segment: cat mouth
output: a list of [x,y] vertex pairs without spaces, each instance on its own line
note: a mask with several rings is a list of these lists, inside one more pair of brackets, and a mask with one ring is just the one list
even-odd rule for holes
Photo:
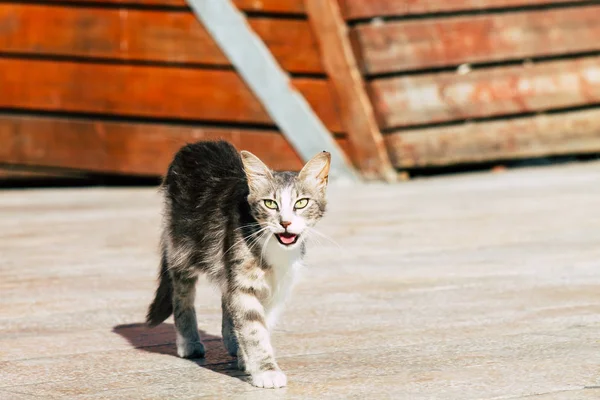
[[294,244],[297,242],[299,235],[286,232],[278,234],[275,234],[275,236],[280,243],[285,246],[289,246]]

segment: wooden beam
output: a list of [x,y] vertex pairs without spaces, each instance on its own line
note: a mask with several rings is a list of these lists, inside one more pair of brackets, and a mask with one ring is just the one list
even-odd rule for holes
[[[135,9],[124,11],[118,8],[60,7],[45,5],[0,3],[0,23],[3,27],[0,36],[0,49],[5,53],[9,53],[119,60],[187,64],[201,64],[205,66],[230,66],[229,62],[211,37],[191,12]],[[264,42],[285,70],[297,73],[324,73],[316,41],[309,23],[305,20],[257,17],[249,19],[249,24]],[[40,26],[53,26],[41,34]]]
[[370,91],[379,118],[380,128],[388,128],[498,116],[588,105],[600,102],[600,57],[583,58],[548,62],[524,66],[514,66],[475,70],[466,74],[450,73],[431,74],[384,79],[378,79],[370,82]]
[[423,129],[411,131],[399,131],[385,137],[394,165],[399,168],[410,168],[438,166],[546,156],[572,154],[600,153],[600,109],[590,110],[497,121],[470,123],[455,126]]
[[401,16],[418,14],[439,13],[478,10],[533,6],[581,3],[588,3],[590,0],[339,0],[341,4],[344,16],[348,19],[362,19],[380,17]]
[[477,63],[588,52],[599,50],[600,25],[598,21],[600,6],[592,6],[555,10],[542,10],[514,13],[445,18],[434,18],[411,21],[391,22],[376,24],[361,24],[352,29],[352,35],[361,54],[361,69],[368,74],[378,74],[410,70],[457,65],[465,63]]
[[[233,0],[233,3],[241,10],[251,12],[300,15],[304,13],[303,0]],[[127,9],[130,5],[141,6],[178,7],[187,7],[187,0],[83,0],[87,5],[119,5],[120,8]],[[82,0],[44,0],[40,0],[46,3],[55,3],[61,5],[65,3],[71,3],[75,6],[76,3],[82,3]]]
[[[298,170],[304,165],[294,150],[281,134],[273,131],[181,126],[172,125],[110,122],[105,121],[0,115],[0,163],[25,166],[30,166],[64,168],[89,172],[113,173],[156,176],[164,174],[175,152],[185,144],[201,140],[227,140],[239,149],[249,150],[261,158],[272,168],[279,170]],[[347,146],[345,139],[338,139],[342,148]]]
[[243,79],[304,161],[308,160],[318,153],[325,150],[330,152],[332,157],[331,170],[331,177],[352,181],[356,179],[354,171],[346,156],[336,143],[331,135],[305,99],[292,85],[287,74],[283,71],[265,45],[249,27],[245,18],[229,0],[214,1],[196,0],[187,0],[192,9]]
[[[125,116],[203,121],[219,121],[227,123],[273,124],[272,120],[258,100],[235,71],[138,65],[121,65],[42,60],[0,58],[0,107],[15,109],[19,108],[50,111],[113,114]],[[341,133],[343,129],[335,105],[332,91],[326,80],[313,78],[295,78],[288,85],[296,87],[314,108],[317,114],[332,131]]]
[[45,168],[27,168],[16,166],[7,166],[0,164],[0,183],[10,181],[28,181],[39,180],[85,178],[85,176],[79,173],[70,171],[68,172]]
[[370,101],[365,89],[363,79],[358,69],[351,45],[347,34],[348,30],[336,0],[306,0],[305,5],[309,19],[319,42],[323,64],[333,86],[343,125],[354,151],[354,162],[365,178],[372,179],[382,179],[390,182],[396,180],[396,174],[390,162],[381,133],[378,127]]

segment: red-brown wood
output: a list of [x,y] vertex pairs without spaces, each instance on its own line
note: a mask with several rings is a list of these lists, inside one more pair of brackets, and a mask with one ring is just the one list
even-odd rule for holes
[[[0,59],[0,87],[2,91],[0,98],[0,107],[109,114],[155,118],[169,118],[216,121],[232,123],[259,123],[270,124],[271,120],[260,104],[234,71],[176,68],[164,68],[152,66],[130,66],[14,59]],[[305,97],[329,129],[334,132],[343,131],[328,82],[320,79],[301,78],[291,80]]]
[[[230,63],[194,15],[190,12],[142,10],[128,10],[91,8],[58,7],[39,5],[11,4],[0,4],[0,25],[2,29],[0,36],[0,49],[5,52],[147,61],[181,63],[194,63],[225,66]],[[291,72],[306,73],[323,73],[316,41],[306,20],[290,20],[270,18],[249,18],[249,24],[265,43],[283,68]]]
[[81,178],[84,176],[73,172],[67,172],[44,168],[22,168],[11,166],[4,166],[0,165],[0,183],[11,181],[29,181],[46,180]]
[[411,125],[460,120],[473,118],[515,114],[577,106],[600,102],[600,57],[591,57],[583,59],[541,63],[528,66],[500,67],[491,69],[475,70],[467,74],[448,73],[419,76],[412,76],[375,80],[370,83],[370,90],[381,128],[390,128]]
[[[164,173],[173,155],[179,148],[187,143],[203,140],[228,140],[240,150],[245,149],[254,153],[272,168],[279,170],[299,170],[303,165],[298,156],[282,135],[275,131],[172,126],[156,124],[121,123],[67,119],[0,116],[0,163],[19,165],[68,168],[82,171],[147,175],[160,175]],[[343,148],[347,148],[347,140],[343,138],[337,140]]]
[[474,10],[505,8],[546,5],[581,3],[587,2],[587,0],[339,0],[346,19],[358,19],[371,18],[381,16],[399,16],[415,14],[441,13]]
[[240,10],[249,11],[271,12],[276,13],[282,13],[303,14],[305,10],[304,5],[304,0],[233,0],[233,2]]
[[508,120],[463,124],[456,126],[393,133],[385,137],[394,165],[399,168],[408,168],[438,166],[467,163],[567,154],[579,154],[600,152],[600,110],[596,109],[553,115],[546,115]]
[[[288,14],[302,14],[304,10],[303,0],[233,0],[233,3],[240,9],[246,11],[262,12]],[[187,0],[85,0],[89,5],[116,4],[121,5],[124,9],[129,5],[159,6],[180,7],[187,7]],[[81,3],[82,0],[39,0],[39,2],[60,4],[61,3]]]
[[368,74],[375,74],[423,68],[437,67],[467,63],[476,63],[594,51],[599,50],[600,25],[598,21],[600,6],[590,6],[556,10],[544,10],[504,14],[432,19],[425,20],[359,25],[353,29],[353,38],[360,50],[363,71]]
[[371,104],[365,89],[363,80],[358,69],[351,45],[346,35],[346,26],[341,14],[336,0],[306,0],[307,13],[319,42],[324,65],[336,94],[342,122],[347,133],[354,152],[354,162],[361,172],[362,176],[368,179],[383,179],[390,182],[395,180],[396,176],[388,157],[383,138],[377,124]]

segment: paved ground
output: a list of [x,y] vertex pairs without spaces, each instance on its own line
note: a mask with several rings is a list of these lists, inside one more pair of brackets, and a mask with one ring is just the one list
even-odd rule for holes
[[289,374],[289,387],[282,390],[259,390],[248,385],[234,368],[220,341],[219,296],[204,283],[199,288],[197,311],[209,352],[205,362],[194,362],[175,358],[172,321],[150,331],[140,325],[155,285],[160,202],[155,189],[93,189],[10,191],[0,192],[0,399],[61,398],[92,399],[243,398],[267,400],[273,398],[514,399],[600,399],[600,164],[588,164],[424,180],[391,186],[378,185],[331,189],[331,212],[320,229],[338,242],[311,246],[309,267],[274,337],[281,367]]

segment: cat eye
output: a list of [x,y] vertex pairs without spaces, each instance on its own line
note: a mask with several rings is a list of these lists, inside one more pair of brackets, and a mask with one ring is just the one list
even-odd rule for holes
[[264,201],[265,206],[270,209],[277,210],[278,208],[278,206],[276,202],[272,200],[266,199]]
[[309,200],[307,199],[301,199],[297,201],[296,202],[294,206],[295,209],[301,209],[305,208],[308,204]]

